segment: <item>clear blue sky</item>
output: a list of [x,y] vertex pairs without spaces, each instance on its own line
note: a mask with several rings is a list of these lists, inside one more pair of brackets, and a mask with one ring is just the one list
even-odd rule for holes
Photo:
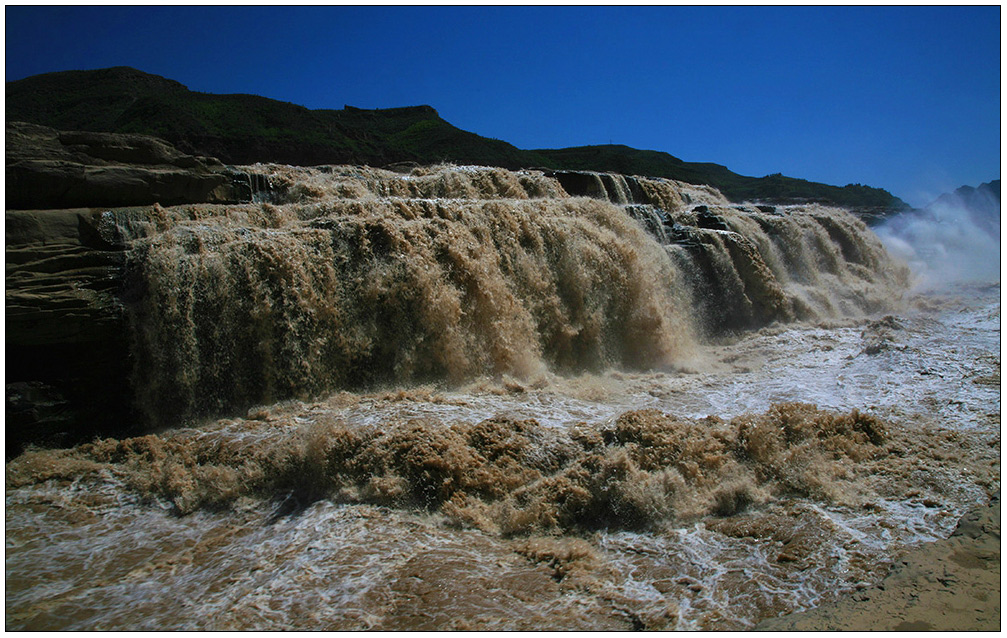
[[943,191],[1000,178],[1000,7],[77,7],[6,7],[6,81],[51,71],[125,65],[174,79],[199,92],[257,94],[314,108],[380,108],[428,103],[453,125],[527,149],[608,143],[665,151],[688,161],[713,161],[744,175],[784,174],[833,184],[862,183],[885,188],[912,204],[921,206]]

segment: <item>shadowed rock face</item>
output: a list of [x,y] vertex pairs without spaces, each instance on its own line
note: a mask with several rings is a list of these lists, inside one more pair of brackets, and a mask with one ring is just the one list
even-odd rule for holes
[[[7,454],[15,454],[26,440],[61,445],[91,434],[83,424],[122,429],[130,420],[129,360],[122,297],[126,245],[105,207],[237,201],[250,198],[248,177],[228,169],[215,159],[186,155],[161,140],[149,136],[53,130],[44,126],[14,122],[6,126],[5,315],[7,385],[6,389]],[[151,215],[150,206],[116,213],[145,219]]]
[[159,203],[164,205],[235,201],[231,175],[217,159],[186,155],[165,142],[149,136],[57,130],[33,124],[14,122],[6,126],[6,209],[45,209],[90,206],[127,206]]
[[7,454],[12,456],[26,439],[55,444],[69,442],[71,436],[85,435],[80,424],[121,420],[128,405],[126,327],[119,294],[125,257],[124,246],[101,229],[101,212],[84,209],[38,211],[7,211],[5,220],[6,288],[5,294]]

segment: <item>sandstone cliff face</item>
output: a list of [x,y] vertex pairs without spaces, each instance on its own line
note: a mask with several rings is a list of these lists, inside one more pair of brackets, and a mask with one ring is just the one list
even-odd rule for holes
[[126,206],[159,203],[165,205],[206,202],[234,201],[233,176],[216,159],[186,155],[165,142],[149,136],[56,130],[33,124],[14,122],[6,126],[6,209],[47,209],[89,206]]

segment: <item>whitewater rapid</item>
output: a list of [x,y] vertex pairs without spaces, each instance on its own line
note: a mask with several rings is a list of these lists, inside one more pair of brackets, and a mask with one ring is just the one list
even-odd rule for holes
[[[765,617],[813,606],[876,579],[905,548],[948,535],[965,507],[999,489],[999,294],[995,288],[977,297],[923,297],[892,320],[865,320],[767,329],[706,350],[693,372],[613,373],[546,380],[538,388],[488,380],[464,390],[444,391],[428,388],[372,394],[338,393],[320,402],[290,402],[253,409],[245,419],[228,419],[163,434],[165,438],[214,437],[251,443],[284,436],[320,420],[336,420],[360,428],[412,419],[470,423],[493,417],[535,419],[545,427],[566,430],[585,423],[605,425],[628,410],[651,409],[684,416],[734,415],[763,410],[781,401],[810,401],[833,410],[862,409],[883,416],[918,446],[902,471],[913,490],[887,490],[884,477],[860,476],[849,483],[861,492],[855,506],[782,495],[751,512],[662,522],[642,532],[616,529],[527,538],[501,536],[449,521],[442,513],[355,503],[345,494],[302,503],[245,496],[222,511],[199,510],[180,518],[169,501],[141,497],[112,471],[7,488],[7,629],[461,629],[617,629],[621,628],[744,629]],[[880,323],[891,327],[883,347],[867,354]]]

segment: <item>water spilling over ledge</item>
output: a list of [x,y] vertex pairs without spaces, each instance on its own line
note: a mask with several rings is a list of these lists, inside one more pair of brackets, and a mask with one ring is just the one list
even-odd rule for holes
[[[895,319],[830,321],[815,325],[774,326],[703,350],[721,364],[706,372],[608,373],[550,380],[543,388],[488,380],[450,391],[429,387],[373,393],[340,392],[312,402],[291,401],[256,407],[246,414],[140,437],[103,440],[65,450],[32,450],[7,463],[5,519],[8,545],[6,609],[9,629],[642,629],[746,629],[765,618],[849,596],[877,580],[907,547],[947,536],[966,505],[984,500],[999,489],[999,299],[983,298],[963,308],[960,300],[927,298]],[[788,402],[810,397],[828,409]]]
[[[125,377],[86,387],[85,396],[113,393],[116,401],[136,407],[144,424],[164,426],[286,398],[307,398],[335,390],[433,382],[458,383],[478,377],[509,375],[526,381],[546,371],[566,374],[611,368],[650,369],[688,365],[695,342],[776,323],[872,314],[898,305],[908,276],[864,224],[842,210],[815,207],[732,206],[713,189],[668,180],[581,172],[510,171],[483,167],[416,167],[406,173],[348,166],[305,168],[257,165],[242,168],[253,203],[56,212],[8,212],[8,341],[25,361],[68,338],[60,334],[46,341],[44,325],[60,333],[65,303],[80,305],[80,335],[68,339],[94,344],[113,371],[131,362]],[[62,240],[41,247],[55,228]]]
[[[815,606],[877,581],[906,548],[947,536],[966,507],[999,491],[999,291],[984,290],[974,299],[902,299],[908,275],[864,225],[840,209],[727,204],[713,189],[639,177],[443,166],[394,171],[355,167],[241,167],[248,203],[8,212],[8,370],[36,373],[47,358],[63,367],[52,383],[21,383],[28,428],[91,426],[86,443],[65,449],[29,449],[6,463],[7,625],[9,629],[749,629],[762,619]],[[91,415],[68,420],[69,405],[90,405]],[[8,450],[14,405],[8,385]]]

